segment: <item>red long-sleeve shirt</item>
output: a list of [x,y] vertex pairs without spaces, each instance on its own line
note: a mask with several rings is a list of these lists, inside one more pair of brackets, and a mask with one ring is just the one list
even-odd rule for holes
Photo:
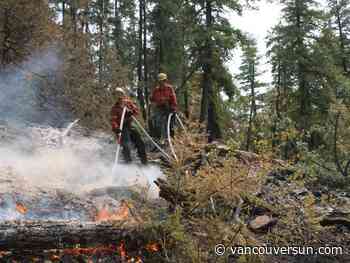
[[161,107],[162,106],[169,106],[172,110],[176,111],[177,107],[177,102],[176,95],[173,88],[170,84],[165,83],[163,86],[157,86],[153,91],[150,99],[152,103],[153,103],[157,106]]
[[132,120],[131,116],[136,116],[139,114],[139,110],[135,103],[128,97],[127,96],[123,96],[118,100],[112,108],[111,111],[111,120],[112,130],[119,129],[123,111],[124,107],[128,107],[127,108],[130,114],[132,115],[126,114],[125,119],[125,124],[129,124],[133,121]]

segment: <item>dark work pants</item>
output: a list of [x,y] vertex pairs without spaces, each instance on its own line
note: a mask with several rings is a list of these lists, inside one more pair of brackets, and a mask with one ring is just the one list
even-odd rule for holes
[[[153,110],[152,120],[153,120],[154,135],[156,139],[167,139],[168,136],[167,131],[168,118],[171,111],[166,107],[155,107]],[[172,138],[174,135],[174,126],[175,120],[174,115],[171,121],[170,131]]]
[[137,150],[138,155],[142,163],[145,164],[147,163],[147,158],[145,146],[144,142],[139,132],[135,126],[128,124],[123,129],[121,141],[122,149],[122,153],[124,158],[127,163],[132,162],[130,143],[133,143]]

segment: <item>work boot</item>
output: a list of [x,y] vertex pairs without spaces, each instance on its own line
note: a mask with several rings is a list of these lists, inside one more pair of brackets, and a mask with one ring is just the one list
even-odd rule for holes
[[167,146],[166,141],[165,139],[161,139],[160,141],[159,139],[159,146],[163,149]]
[[144,166],[148,165],[148,162],[147,157],[142,157],[141,160],[142,165],[146,165]]
[[126,162],[124,163],[128,163],[127,164],[132,162],[132,158],[131,156],[130,149],[127,147],[123,147],[122,152],[124,161]]

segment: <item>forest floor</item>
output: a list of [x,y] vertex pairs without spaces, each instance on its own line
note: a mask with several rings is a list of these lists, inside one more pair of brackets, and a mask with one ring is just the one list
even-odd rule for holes
[[[0,262],[225,262],[274,262],[278,263],[291,262],[350,262],[350,194],[342,189],[330,189],[310,181],[304,171],[284,161],[235,149],[228,145],[217,143],[207,144],[203,136],[195,132],[185,135],[180,134],[174,138],[174,145],[179,161],[170,163],[162,161],[160,163],[165,176],[156,180],[160,190],[160,199],[150,199],[144,194],[147,189],[128,187],[98,187],[79,195],[67,190],[40,186],[31,183],[18,176],[11,167],[2,167],[0,171]],[[219,243],[227,247],[303,247],[308,246],[317,249],[321,247],[334,248],[333,253],[306,255],[301,251],[300,255],[243,255],[238,252],[233,256],[229,248],[223,256],[216,255],[214,249]],[[35,243],[42,246],[41,251],[30,252],[31,246],[35,247]],[[55,247],[57,236],[62,236],[64,241]],[[17,250],[10,249],[9,244],[16,244]],[[157,154],[153,154],[152,159],[159,159]]]

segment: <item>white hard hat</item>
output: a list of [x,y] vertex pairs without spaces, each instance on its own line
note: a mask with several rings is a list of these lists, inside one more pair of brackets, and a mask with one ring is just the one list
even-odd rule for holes
[[125,94],[125,92],[121,87],[120,89],[119,87],[115,89],[115,91],[116,93]]

